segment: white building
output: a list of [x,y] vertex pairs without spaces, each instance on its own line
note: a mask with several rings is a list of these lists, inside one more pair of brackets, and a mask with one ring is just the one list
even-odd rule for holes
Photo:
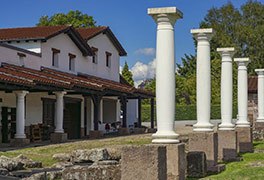
[[[50,133],[54,132],[55,136],[60,139],[67,133],[69,139],[74,139],[89,135],[90,131],[104,130],[106,122],[110,125],[116,121],[121,121],[122,127],[127,127],[135,122],[141,123],[141,116],[136,114],[139,108],[137,99],[146,98],[153,98],[153,94],[148,92],[137,89],[129,85],[120,77],[119,70],[119,66],[120,56],[125,56],[126,52],[112,32],[108,27],[85,28],[77,29],[70,26],[53,26],[49,27],[40,27],[20,28],[0,29],[0,111],[2,111],[1,122],[1,135],[2,142],[8,142],[14,138],[17,142],[22,142],[33,137],[35,132],[34,125],[41,127],[42,139],[50,139]],[[120,109],[123,113],[123,118],[120,120]]]

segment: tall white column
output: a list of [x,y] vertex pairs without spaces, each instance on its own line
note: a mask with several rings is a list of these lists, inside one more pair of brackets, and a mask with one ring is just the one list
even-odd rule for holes
[[221,54],[222,58],[221,75],[221,123],[219,126],[219,130],[234,130],[235,125],[232,123],[233,97],[233,75],[232,70],[233,72],[232,63],[232,58],[234,54],[235,50],[232,46],[231,48],[217,48],[217,51]]
[[20,139],[26,138],[25,131],[25,96],[30,92],[26,91],[15,91],[16,97],[16,131],[15,138]]
[[258,117],[256,121],[259,122],[264,122],[264,69],[256,69],[255,71],[258,75]]
[[211,93],[211,65],[210,60],[211,62],[210,51],[210,41],[213,35],[214,34],[213,29],[209,28],[210,29],[192,29],[191,32],[197,41],[197,62],[196,67],[197,65],[196,74],[196,88],[197,96],[196,94],[197,108],[197,123],[193,125],[193,130],[196,131],[213,131],[213,124],[210,123]]
[[63,98],[66,93],[67,92],[61,91],[63,92],[54,92],[54,93],[56,96],[56,111],[55,116],[56,114],[55,121],[55,133],[64,133],[63,124],[63,116],[64,112],[63,114],[64,104],[64,100]]
[[237,62],[238,66],[238,80],[237,84],[238,88],[238,95],[237,99],[238,103],[238,119],[236,123],[236,126],[239,127],[250,127],[250,123],[248,121],[248,83],[247,70],[247,66],[250,61],[249,58],[235,58],[234,61]]
[[174,35],[174,25],[177,19],[182,18],[183,14],[175,7],[167,7],[165,8],[152,8],[148,9],[148,14],[153,17],[153,18],[157,24],[157,28],[156,61],[156,83],[157,121],[157,132],[152,135],[153,140],[151,141],[154,143],[179,143],[178,137],[179,135],[175,133],[175,127],[174,123],[175,119],[175,74]]

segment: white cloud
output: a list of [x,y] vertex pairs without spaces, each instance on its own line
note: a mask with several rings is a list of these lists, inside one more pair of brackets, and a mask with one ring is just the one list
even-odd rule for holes
[[132,72],[134,81],[136,86],[140,84],[143,81],[147,79],[151,79],[154,78],[155,74],[156,63],[156,59],[155,59],[147,64],[141,63],[143,62],[137,61],[136,64],[129,70]]
[[140,54],[148,56],[152,56],[155,55],[155,51],[156,53],[155,48],[141,48],[143,49],[139,49],[135,51],[136,54]]

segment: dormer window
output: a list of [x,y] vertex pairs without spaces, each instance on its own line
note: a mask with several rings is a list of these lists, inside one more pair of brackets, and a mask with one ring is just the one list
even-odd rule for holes
[[96,64],[98,63],[98,49],[94,47],[92,47],[92,50],[94,54],[92,57],[92,62]]
[[19,58],[19,64],[22,66],[26,65],[24,64],[24,60],[26,56],[26,54],[18,52],[17,54]]
[[69,53],[69,70],[74,72],[75,70],[75,61],[76,55],[72,54]]
[[59,56],[60,50],[53,48],[52,49],[52,66],[55,67],[59,67]]
[[110,69],[111,63],[111,58],[112,54],[108,52],[106,52],[106,67],[109,67]]

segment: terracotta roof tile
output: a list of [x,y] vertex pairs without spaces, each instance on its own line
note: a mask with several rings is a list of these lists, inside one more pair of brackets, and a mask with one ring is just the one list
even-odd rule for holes
[[102,32],[106,30],[109,27],[103,26],[99,27],[89,28],[78,28],[77,30],[83,38],[83,39],[88,40]]
[[12,28],[0,29],[0,41],[19,40],[39,39],[45,39],[66,29],[70,27],[68,26],[44,26],[42,27],[30,27]]

